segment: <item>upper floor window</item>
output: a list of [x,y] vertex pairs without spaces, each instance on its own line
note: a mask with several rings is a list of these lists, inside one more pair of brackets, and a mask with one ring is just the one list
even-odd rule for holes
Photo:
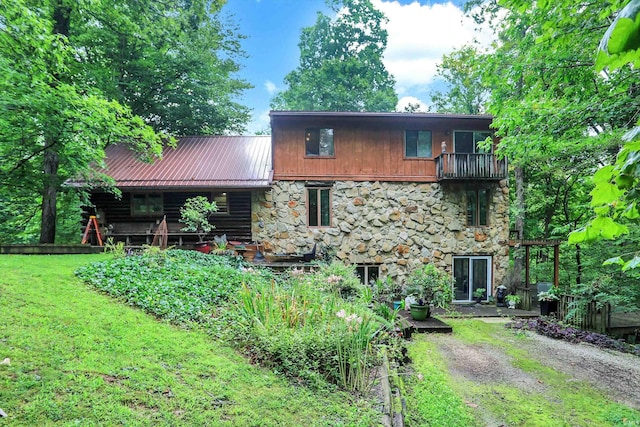
[[405,156],[409,158],[432,158],[432,135],[431,131],[417,130],[405,130]]
[[331,227],[331,188],[307,188],[307,223],[309,227]]
[[327,128],[307,128],[305,131],[305,152],[306,156],[334,156],[334,146],[333,129]]
[[131,197],[131,216],[160,216],[163,212],[163,199],[162,194],[156,193],[133,193]]
[[480,143],[486,140],[487,138],[492,136],[492,133],[488,131],[454,131],[454,143],[455,153],[491,153],[491,149],[487,150],[481,147]]
[[466,192],[467,204],[467,226],[488,226],[489,208],[489,197],[490,193],[488,189],[477,189],[475,190],[469,190]]

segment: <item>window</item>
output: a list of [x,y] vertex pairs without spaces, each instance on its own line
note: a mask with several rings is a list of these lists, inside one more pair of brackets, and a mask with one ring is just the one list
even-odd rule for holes
[[216,203],[217,209],[216,215],[217,214],[228,214],[229,212],[227,194],[226,192],[223,192],[219,193],[213,193],[212,196],[212,200]]
[[356,272],[359,277],[362,284],[372,284],[378,279],[379,275],[379,265],[356,265]]
[[307,188],[307,199],[308,213],[307,223],[309,227],[327,227],[331,226],[331,188]]
[[476,153],[480,154],[485,153],[491,153],[491,149],[486,150],[480,147],[480,143],[484,141],[493,134],[487,131],[454,131],[454,141],[455,153]]
[[432,135],[431,131],[413,130],[405,130],[405,156],[412,158],[432,158]]
[[334,146],[333,129],[323,128],[308,128],[305,132],[305,140],[306,156],[334,156]]
[[467,207],[467,226],[487,226],[488,224],[489,199],[490,193],[488,189],[478,189],[476,190],[470,190],[466,191]]
[[147,194],[139,193],[137,194],[133,193],[131,199],[131,216],[160,216],[163,212],[163,201],[162,194]]

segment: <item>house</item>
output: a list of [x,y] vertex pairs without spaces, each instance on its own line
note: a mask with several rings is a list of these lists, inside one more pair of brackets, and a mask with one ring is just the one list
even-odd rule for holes
[[179,223],[180,208],[188,198],[202,195],[216,202],[218,209],[211,221],[216,227],[215,234],[226,234],[229,240],[251,241],[251,219],[252,191],[269,191],[272,174],[270,136],[199,136],[180,138],[176,148],[164,148],[162,160],[150,164],[139,161],[134,153],[122,145],[113,145],[106,148],[106,170],[122,193],[119,198],[107,191],[99,190],[93,191],[90,199],[94,207],[89,213],[97,215],[104,236],[124,241],[128,244],[150,243],[154,232],[161,220],[166,217],[169,230],[169,243],[179,245],[196,242],[196,234],[180,231],[184,224]]
[[124,194],[120,203],[107,194],[93,194],[92,202],[104,213],[107,225],[135,221],[148,225],[149,231],[162,215],[166,215],[172,229],[176,230],[179,208],[186,198],[196,194],[205,194],[224,207],[215,219],[217,233],[226,233],[230,239],[261,242],[266,250],[276,253],[303,253],[316,244],[326,253],[357,266],[364,281],[387,275],[398,281],[424,263],[433,263],[454,275],[456,301],[471,301],[476,288],[486,289],[489,296],[504,277],[508,264],[509,196],[506,161],[493,155],[495,144],[490,130],[491,116],[481,115],[330,112],[294,112],[272,111],[271,116],[272,137],[202,137],[182,138],[176,150],[166,152],[164,159],[153,165],[141,165],[121,148],[109,149],[107,162],[111,174]]

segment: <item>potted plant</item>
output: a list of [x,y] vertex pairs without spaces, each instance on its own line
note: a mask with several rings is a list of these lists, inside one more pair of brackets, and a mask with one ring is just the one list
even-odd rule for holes
[[521,299],[520,295],[510,294],[505,297],[509,309],[515,309],[518,303],[519,304],[521,300]]
[[474,290],[473,295],[475,299],[477,304],[481,304],[484,298],[485,292],[486,294],[486,289],[480,288],[478,288]]
[[548,291],[543,291],[538,293],[537,295],[540,307],[541,315],[549,315],[552,313],[556,313],[558,309],[558,303],[559,297],[557,296],[552,288]]
[[186,200],[184,205],[180,209],[181,218],[178,221],[186,225],[180,230],[188,232],[195,232],[198,237],[198,244],[196,244],[196,249],[207,254],[210,250],[209,242],[204,242],[204,236],[216,227],[208,221],[210,216],[217,211],[217,206],[214,201],[210,202],[205,196],[197,196]]
[[428,264],[423,267],[413,271],[407,279],[405,291],[405,295],[413,298],[416,301],[410,305],[411,313],[413,320],[424,320],[431,315],[430,310],[432,306],[444,308],[451,303],[453,296],[453,290],[450,277],[444,272],[437,269],[433,264]]

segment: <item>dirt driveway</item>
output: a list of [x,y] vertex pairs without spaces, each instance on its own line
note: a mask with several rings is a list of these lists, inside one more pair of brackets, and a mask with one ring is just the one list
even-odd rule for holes
[[[606,394],[610,399],[640,411],[640,357],[597,348],[589,344],[574,344],[541,336],[532,332],[526,332],[528,338],[518,337],[508,331],[500,337],[524,352],[528,358],[539,361],[542,365],[567,375],[569,381],[585,381]],[[460,378],[477,383],[493,384],[499,383],[518,388],[525,392],[544,393],[547,385],[530,374],[512,364],[512,357],[505,353],[504,346],[498,346],[486,343],[470,344],[461,340],[454,335],[438,334],[430,334],[427,340],[435,344],[447,361],[451,375],[455,378]],[[495,424],[485,419],[488,425],[503,425],[499,422]]]

